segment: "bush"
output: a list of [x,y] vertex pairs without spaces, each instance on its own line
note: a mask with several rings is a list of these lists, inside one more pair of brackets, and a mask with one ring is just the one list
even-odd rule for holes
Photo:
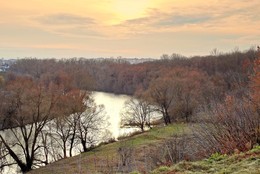
[[169,171],[170,170],[168,166],[162,166],[160,167],[159,167],[158,171],[162,172]]
[[256,144],[260,136],[258,130],[260,126],[260,118],[254,110],[250,102],[243,98],[239,99],[232,96],[228,96],[223,104],[217,104],[214,106],[212,106],[210,111],[207,111],[208,118],[201,123],[194,130],[194,134],[197,138],[197,142],[203,147],[208,154],[211,154],[215,152],[220,152],[223,154],[230,154],[236,151],[241,152],[246,151],[251,149],[253,144]]
[[217,152],[217,153],[212,154],[208,159],[209,162],[220,161],[226,158],[228,156],[225,154],[221,154]]
[[255,145],[253,149],[251,150],[250,151],[250,152],[254,153],[258,153],[256,152],[260,153],[260,145]]

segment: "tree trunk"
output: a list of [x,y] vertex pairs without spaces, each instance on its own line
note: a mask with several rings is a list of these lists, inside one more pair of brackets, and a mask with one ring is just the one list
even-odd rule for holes
[[144,123],[142,123],[141,126],[141,131],[144,132]]
[[165,115],[167,124],[165,125],[170,124],[171,124],[171,120],[167,110],[165,110]]
[[75,133],[74,132],[70,142],[70,146],[69,153],[70,157],[72,157],[72,151],[75,137]]
[[8,151],[10,155],[15,161],[20,168],[23,173],[27,172],[31,170],[31,166],[29,166],[23,163],[19,158],[10,147],[5,141],[1,135],[0,134],[0,138],[4,144]]
[[165,125],[168,125],[168,122],[167,121],[165,112],[162,111],[164,121]]
[[88,150],[86,145],[86,141],[85,140],[81,140],[81,142],[83,149],[84,152],[87,152]]
[[66,158],[67,157],[66,152],[66,141],[64,141],[63,144],[63,150],[64,158]]

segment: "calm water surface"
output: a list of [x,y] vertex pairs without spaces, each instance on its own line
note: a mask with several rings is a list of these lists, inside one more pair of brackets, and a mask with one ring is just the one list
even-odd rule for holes
[[[116,139],[120,136],[124,136],[130,133],[139,130],[136,128],[130,128],[132,127],[126,128],[120,128],[121,115],[124,111],[124,104],[127,100],[131,99],[131,96],[123,95],[117,95],[109,93],[99,92],[93,92],[93,97],[97,105],[104,105],[106,116],[109,123],[108,131],[109,130],[113,136],[110,138],[114,138]],[[13,173],[19,173],[17,172],[19,168],[17,166],[13,166],[9,168],[5,168],[5,170],[1,172],[0,173],[6,174]],[[10,138],[13,136],[10,131],[6,130],[4,131],[0,131],[1,134],[5,136],[10,136]],[[79,154],[80,150],[75,148],[73,154],[75,155]],[[19,152],[19,148],[18,150],[14,150]],[[107,135],[107,136],[111,136],[111,135]]]
[[121,116],[121,115],[124,111],[124,104],[127,100],[131,99],[131,96],[123,95],[117,95],[109,93],[99,92],[94,92],[93,95],[96,104],[101,105],[101,104],[104,105],[106,113],[107,113],[109,123],[110,123],[108,130],[112,133],[113,137],[117,139],[119,136],[123,136],[128,134],[129,133],[137,130],[137,128],[120,128]]

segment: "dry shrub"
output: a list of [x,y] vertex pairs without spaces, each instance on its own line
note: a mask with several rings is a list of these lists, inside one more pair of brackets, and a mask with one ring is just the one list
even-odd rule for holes
[[126,142],[122,141],[117,151],[118,153],[119,158],[118,169],[119,172],[130,172],[134,170],[134,163],[133,165],[134,157],[134,150],[133,145]]
[[175,134],[161,144],[158,145],[156,150],[151,153],[150,156],[152,160],[153,164],[153,166],[169,166],[173,164],[175,164],[183,160],[190,161],[200,159],[204,157],[204,156],[201,152],[200,146],[197,146],[194,136],[189,133],[182,133],[178,135]]
[[254,144],[259,143],[260,134],[259,130],[260,126],[260,118],[258,114],[254,110],[249,100],[242,99],[238,99],[231,96],[227,96],[224,103],[215,105],[212,110],[207,112],[209,118],[205,120],[197,126],[194,127],[194,134],[198,142],[208,154],[216,152],[225,153],[232,153],[236,150],[240,151],[244,151],[250,149]]

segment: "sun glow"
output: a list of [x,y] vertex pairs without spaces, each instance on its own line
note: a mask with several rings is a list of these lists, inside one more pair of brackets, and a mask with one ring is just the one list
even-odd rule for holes
[[117,1],[113,1],[112,6],[113,6],[112,9],[114,9],[117,17],[121,20],[133,19],[136,18],[144,16],[149,5],[149,1],[147,0],[115,0]]

